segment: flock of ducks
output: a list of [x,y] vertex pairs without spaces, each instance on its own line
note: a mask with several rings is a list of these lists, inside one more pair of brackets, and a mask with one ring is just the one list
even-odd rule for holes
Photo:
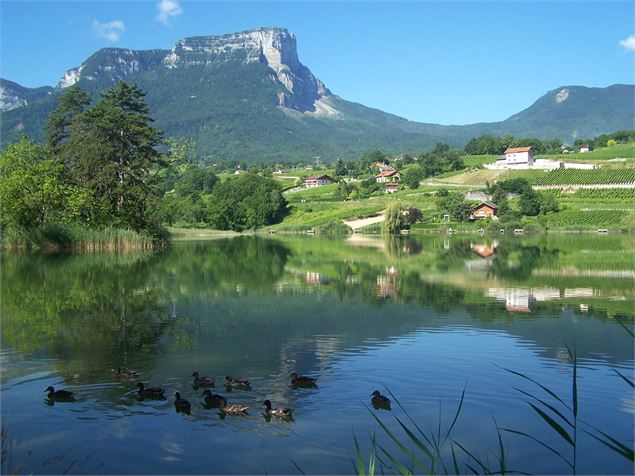
[[[215,408],[219,410],[222,415],[228,414],[233,415],[246,415],[249,407],[239,404],[228,402],[225,396],[214,393],[208,388],[203,391],[204,407],[208,409]],[[265,407],[265,417],[273,416],[289,420],[293,419],[293,409],[281,407],[273,408],[271,400],[267,399],[261,404]],[[146,387],[144,383],[140,381],[136,383],[139,398],[158,399],[164,399],[165,389],[158,387]],[[55,390],[53,386],[49,386],[46,390],[50,401],[75,401],[75,393],[67,390]],[[229,392],[234,389],[251,390],[250,380],[237,379],[227,375],[224,381],[224,385]],[[292,387],[316,387],[317,378],[300,376],[294,371],[290,376]],[[390,410],[390,400],[376,389],[371,395],[371,403],[374,408]],[[192,375],[194,387],[215,387],[215,377],[202,376],[195,370]],[[174,395],[174,406],[177,412],[190,413],[192,404],[177,391]],[[139,379],[139,372],[129,369],[116,368],[112,370],[115,377],[122,379]]]

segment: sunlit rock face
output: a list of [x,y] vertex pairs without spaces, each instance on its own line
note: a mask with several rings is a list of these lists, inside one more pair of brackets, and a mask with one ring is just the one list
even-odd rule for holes
[[273,80],[277,80],[285,87],[278,95],[278,105],[304,112],[327,114],[337,114],[338,111],[319,106],[325,101],[319,101],[332,93],[314,76],[309,69],[300,63],[297,53],[296,39],[294,34],[283,28],[259,28],[242,32],[219,36],[206,36],[186,38],[178,41],[162,62],[166,68],[174,68],[184,66],[203,65],[226,61],[258,62],[266,65],[274,71]]
[[4,79],[0,79],[0,112],[4,112],[19,108],[50,95],[54,88],[49,87],[31,88],[21,86],[18,84]]

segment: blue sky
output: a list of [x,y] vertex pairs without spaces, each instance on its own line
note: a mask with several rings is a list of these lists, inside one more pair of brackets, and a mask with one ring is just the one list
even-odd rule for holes
[[170,48],[176,40],[189,36],[223,34],[263,26],[282,26],[296,33],[300,60],[332,90],[343,98],[421,122],[460,124],[501,120],[525,108],[545,92],[566,85],[601,86],[635,82],[635,2],[599,2],[577,1],[553,2],[492,1],[328,2],[226,2],[167,0],[138,1],[0,1],[1,41],[0,76],[26,86],[55,85],[66,69],[77,66],[99,48],[115,46],[135,49]]

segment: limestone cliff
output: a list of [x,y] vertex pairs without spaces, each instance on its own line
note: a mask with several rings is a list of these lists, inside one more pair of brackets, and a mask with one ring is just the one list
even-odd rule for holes
[[47,86],[38,88],[29,88],[21,86],[14,82],[3,79],[0,79],[0,112],[3,112],[22,107],[41,99],[51,94],[53,90],[53,88]]
[[69,87],[81,79],[89,81],[114,81],[125,78],[131,74],[138,73],[161,67],[171,69],[205,65],[227,61],[258,62],[272,69],[272,80],[280,83],[281,87],[277,96],[278,106],[318,115],[338,115],[338,111],[332,107],[329,100],[330,92],[298,59],[295,35],[284,28],[258,28],[237,33],[219,36],[206,36],[192,37],[179,40],[170,51],[162,50],[140,51],[117,48],[108,48],[100,50],[88,59],[81,65],[66,72],[58,83],[59,88]]
[[318,112],[320,106],[315,103],[332,94],[321,81],[314,76],[309,69],[300,63],[297,53],[296,38],[294,34],[283,28],[259,28],[237,33],[219,36],[190,37],[178,41],[162,63],[168,68],[176,68],[181,66],[209,64],[215,62],[237,60],[247,62],[261,62],[273,70],[275,77],[285,88],[278,95],[279,106],[295,109],[304,112]]

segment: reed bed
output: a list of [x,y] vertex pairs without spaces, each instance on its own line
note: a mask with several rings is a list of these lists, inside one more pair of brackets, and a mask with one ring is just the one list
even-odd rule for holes
[[2,234],[2,247],[11,250],[69,251],[90,252],[115,252],[152,249],[163,246],[169,242],[169,234],[165,231],[154,236],[144,233],[140,233],[133,230],[110,227],[95,229],[74,225],[65,225],[57,224],[43,226],[35,230],[5,229]]

